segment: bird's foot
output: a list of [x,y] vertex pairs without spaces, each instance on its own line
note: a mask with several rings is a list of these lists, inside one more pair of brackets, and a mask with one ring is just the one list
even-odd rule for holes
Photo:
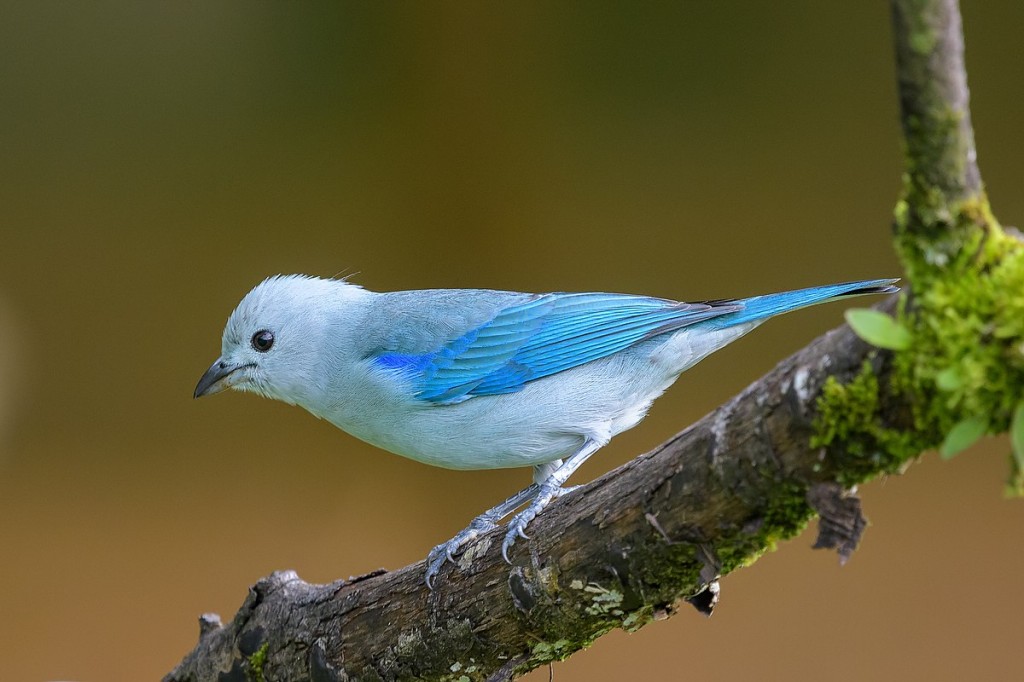
[[574,491],[582,486],[562,487],[553,483],[545,483],[540,486],[538,494],[528,506],[512,518],[508,525],[508,529],[502,544],[502,555],[507,563],[512,563],[509,557],[509,551],[518,538],[529,539],[525,532],[527,526],[550,502],[557,498]]
[[427,568],[425,578],[428,588],[433,590],[433,580],[447,561],[455,562],[455,557],[464,547],[475,539],[496,527],[496,521],[490,513],[484,513],[473,520],[469,526],[461,531],[450,540],[434,547],[427,557]]

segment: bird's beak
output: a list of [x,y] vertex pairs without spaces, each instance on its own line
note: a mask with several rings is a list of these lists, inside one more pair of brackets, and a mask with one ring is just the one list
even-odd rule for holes
[[201,377],[194,391],[194,398],[199,398],[208,395],[212,395],[232,387],[244,379],[244,375],[238,371],[253,365],[249,364],[235,364],[219,358]]

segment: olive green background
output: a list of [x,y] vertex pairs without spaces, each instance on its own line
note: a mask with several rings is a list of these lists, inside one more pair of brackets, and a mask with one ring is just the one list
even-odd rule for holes
[[[218,354],[222,324],[242,294],[274,273],[347,274],[373,290],[440,287],[626,291],[683,299],[741,296],[844,280],[899,275],[888,233],[902,165],[887,4],[802,2],[350,3],[7,3],[0,28],[0,680],[148,680],[166,673],[197,640],[197,615],[212,610],[229,619],[256,578],[285,567],[318,582],[416,561],[487,507],[528,482],[528,471],[462,473],[437,470],[373,449],[294,408],[239,394],[192,402],[194,381]],[[848,566],[810,548],[810,532],[724,580],[721,605],[710,621],[689,610],[632,635],[614,632],[554,670],[558,681],[634,679],[1006,679],[1019,670],[1024,504],[1002,499],[1007,442],[994,438],[947,464],[928,454],[906,474],[862,489],[872,527]],[[1010,225],[1024,215],[1022,3],[1007,1],[965,7],[969,75],[982,171],[998,214]],[[707,412],[841,318],[842,306],[832,304],[775,321],[686,374],[639,428],[616,439],[576,476],[584,482],[652,447]]]

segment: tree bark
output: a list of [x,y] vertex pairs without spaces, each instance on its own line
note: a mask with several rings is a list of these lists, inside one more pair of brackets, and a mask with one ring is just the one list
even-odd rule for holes
[[[276,573],[257,582],[233,620],[224,626],[212,615],[202,617],[199,644],[164,680],[305,680],[314,681],[434,679],[506,680],[555,659],[564,658],[614,628],[634,629],[677,612],[684,600],[709,613],[718,597],[717,577],[752,561],[780,540],[796,535],[817,512],[823,519],[818,545],[836,548],[845,557],[855,546],[864,522],[850,485],[899,468],[902,462],[838,442],[826,449],[811,447],[817,399],[830,376],[844,384],[864,372],[865,363],[881,382],[891,371],[890,354],[872,349],[844,326],[814,341],[721,407],[659,447],[555,502],[531,524],[532,539],[516,544],[511,567],[500,558],[501,528],[484,536],[438,576],[436,591],[425,588],[423,563],[321,586],[304,583],[292,572]],[[918,216],[903,227],[925,240],[936,240],[935,208],[981,192],[970,121],[959,12],[954,0],[896,0],[892,1],[903,126],[907,147],[908,210]],[[912,429],[908,406],[893,402],[882,409],[883,429]],[[916,200],[924,193],[932,197],[926,206]]]
[[[261,664],[267,679],[313,680],[504,679],[575,651],[615,627],[634,628],[675,613],[682,600],[708,588],[721,575],[755,558],[771,544],[799,532],[814,514],[809,499],[823,505],[845,497],[836,485],[837,463],[810,444],[813,400],[828,377],[852,378],[872,351],[845,327],[824,335],[710,415],[658,447],[552,504],[531,526],[532,540],[517,545],[511,568],[500,557],[501,528],[489,533],[439,576],[433,593],[425,587],[423,562],[392,572],[324,585],[308,585],[291,572],[277,573],[256,583],[234,620],[225,627],[208,626],[197,647],[166,680],[246,679],[253,657],[266,645]],[[828,516],[842,528],[863,521],[857,512],[847,524],[839,513]],[[886,372],[883,355],[872,360],[879,374]]]
[[980,193],[982,186],[969,107],[969,93],[964,62],[962,23],[957,0],[894,0],[891,5],[895,40],[895,51],[902,125],[907,154],[907,178],[917,189],[937,189],[947,205]]

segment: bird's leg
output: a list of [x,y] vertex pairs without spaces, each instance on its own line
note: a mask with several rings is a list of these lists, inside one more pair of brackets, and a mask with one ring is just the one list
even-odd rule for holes
[[563,459],[557,459],[550,462],[533,466],[533,482],[538,485],[543,483],[556,471],[563,465]]
[[564,463],[548,475],[546,479],[539,483],[537,491],[528,507],[514,516],[510,522],[502,546],[502,554],[505,560],[510,563],[508,552],[518,537],[529,539],[524,531],[528,524],[554,499],[579,487],[561,488],[567,479],[595,452],[604,444],[588,439],[578,452],[566,459]]
[[433,590],[432,581],[446,561],[455,561],[454,557],[464,546],[479,536],[496,527],[497,523],[527,501],[533,499],[541,489],[541,485],[534,483],[527,487],[475,518],[468,527],[460,532],[450,540],[433,548],[427,558],[426,585]]

